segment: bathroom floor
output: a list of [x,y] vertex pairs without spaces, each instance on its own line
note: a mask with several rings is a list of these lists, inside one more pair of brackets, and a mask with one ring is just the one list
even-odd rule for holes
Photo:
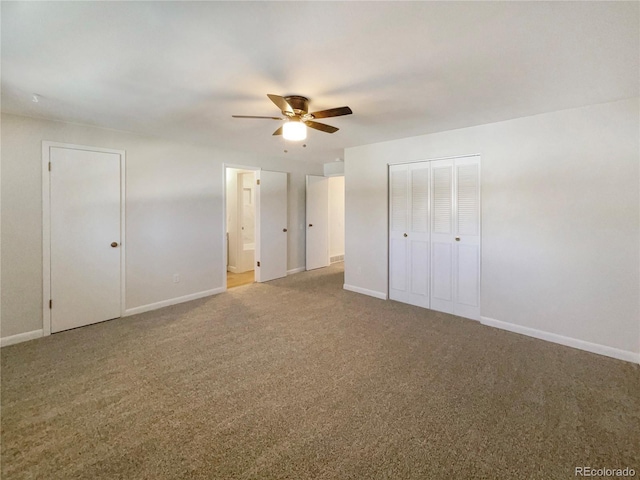
[[237,287],[243,285],[250,284],[255,282],[255,274],[253,270],[241,273],[237,273],[227,272],[227,288],[232,288]]

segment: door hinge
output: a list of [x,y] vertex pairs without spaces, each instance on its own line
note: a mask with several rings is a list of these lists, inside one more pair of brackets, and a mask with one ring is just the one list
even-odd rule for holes
[[48,171],[51,171],[52,167],[52,165],[50,161],[48,164]]
[[260,179],[258,179],[256,181],[258,186],[259,184],[260,186]]
[[260,267],[260,261],[257,261],[257,267]]
[[49,303],[49,308],[52,309],[52,301],[50,298]]

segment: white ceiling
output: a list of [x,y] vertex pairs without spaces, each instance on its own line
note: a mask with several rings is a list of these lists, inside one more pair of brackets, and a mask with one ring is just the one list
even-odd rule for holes
[[[550,111],[639,96],[639,4],[635,2],[119,2],[24,2],[2,2],[2,111],[99,126],[205,144],[250,154],[327,163],[343,155],[342,148],[498,121]],[[311,111],[349,105],[355,114],[322,121],[340,128],[334,135],[310,130],[306,148],[271,135],[279,121],[231,119],[231,115],[278,115],[278,110],[265,94],[301,94],[311,99]],[[33,93],[41,95],[40,103],[31,102]]]

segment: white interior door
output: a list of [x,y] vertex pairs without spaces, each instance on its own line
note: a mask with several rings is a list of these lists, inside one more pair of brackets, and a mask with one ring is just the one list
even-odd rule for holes
[[454,246],[453,164],[452,160],[431,161],[431,203],[432,207],[431,224],[431,253],[432,259],[431,282],[431,309],[453,314],[454,290],[454,268],[453,264],[454,254],[453,250]]
[[257,210],[256,224],[258,232],[258,240],[256,244],[256,282],[264,282],[286,276],[287,268],[287,173],[261,170],[255,173],[259,182],[257,186],[256,204]]
[[320,176],[311,175],[307,175],[306,180],[306,219],[307,223],[306,240],[306,270],[310,270],[328,266],[330,264],[329,249],[329,178]]
[[455,200],[454,277],[455,281],[454,314],[465,317],[480,320],[480,264],[481,260],[480,237],[480,170],[479,157],[474,157],[455,159]]
[[478,320],[480,319],[480,172],[479,156],[468,157],[435,161],[431,162],[432,170],[432,233],[431,237],[432,257],[432,276],[431,305],[432,309]]
[[429,204],[429,183],[430,167],[427,162],[413,164],[395,165],[390,166],[389,253],[390,283],[389,294],[391,299],[427,308],[430,306],[430,298],[429,283],[430,271]]
[[57,332],[114,318],[121,316],[121,158],[120,154],[66,148],[50,147],[50,255],[51,331]]

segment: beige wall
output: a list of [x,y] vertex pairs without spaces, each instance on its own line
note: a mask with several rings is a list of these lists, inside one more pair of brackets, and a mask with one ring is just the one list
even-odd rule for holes
[[[221,287],[226,263],[223,251],[223,162],[288,172],[289,218],[289,238],[288,269],[303,267],[305,262],[304,218],[305,174],[322,174],[323,166],[292,160],[264,159],[239,155],[208,148],[174,143],[158,138],[144,137],[117,131],[4,114],[2,118],[1,186],[2,306],[0,336],[5,337],[42,329],[42,205],[41,144],[43,140],[125,150],[127,155],[126,190],[126,240],[127,244],[126,271],[126,308],[130,309]],[[173,273],[180,273],[181,283],[172,283]]]
[[483,317],[514,325],[633,353],[637,359],[640,351],[640,214],[639,107],[638,98],[522,118],[498,123],[352,148],[345,150],[346,220],[345,285],[384,296],[387,292],[387,164],[479,153],[481,157],[482,241],[481,313]]

